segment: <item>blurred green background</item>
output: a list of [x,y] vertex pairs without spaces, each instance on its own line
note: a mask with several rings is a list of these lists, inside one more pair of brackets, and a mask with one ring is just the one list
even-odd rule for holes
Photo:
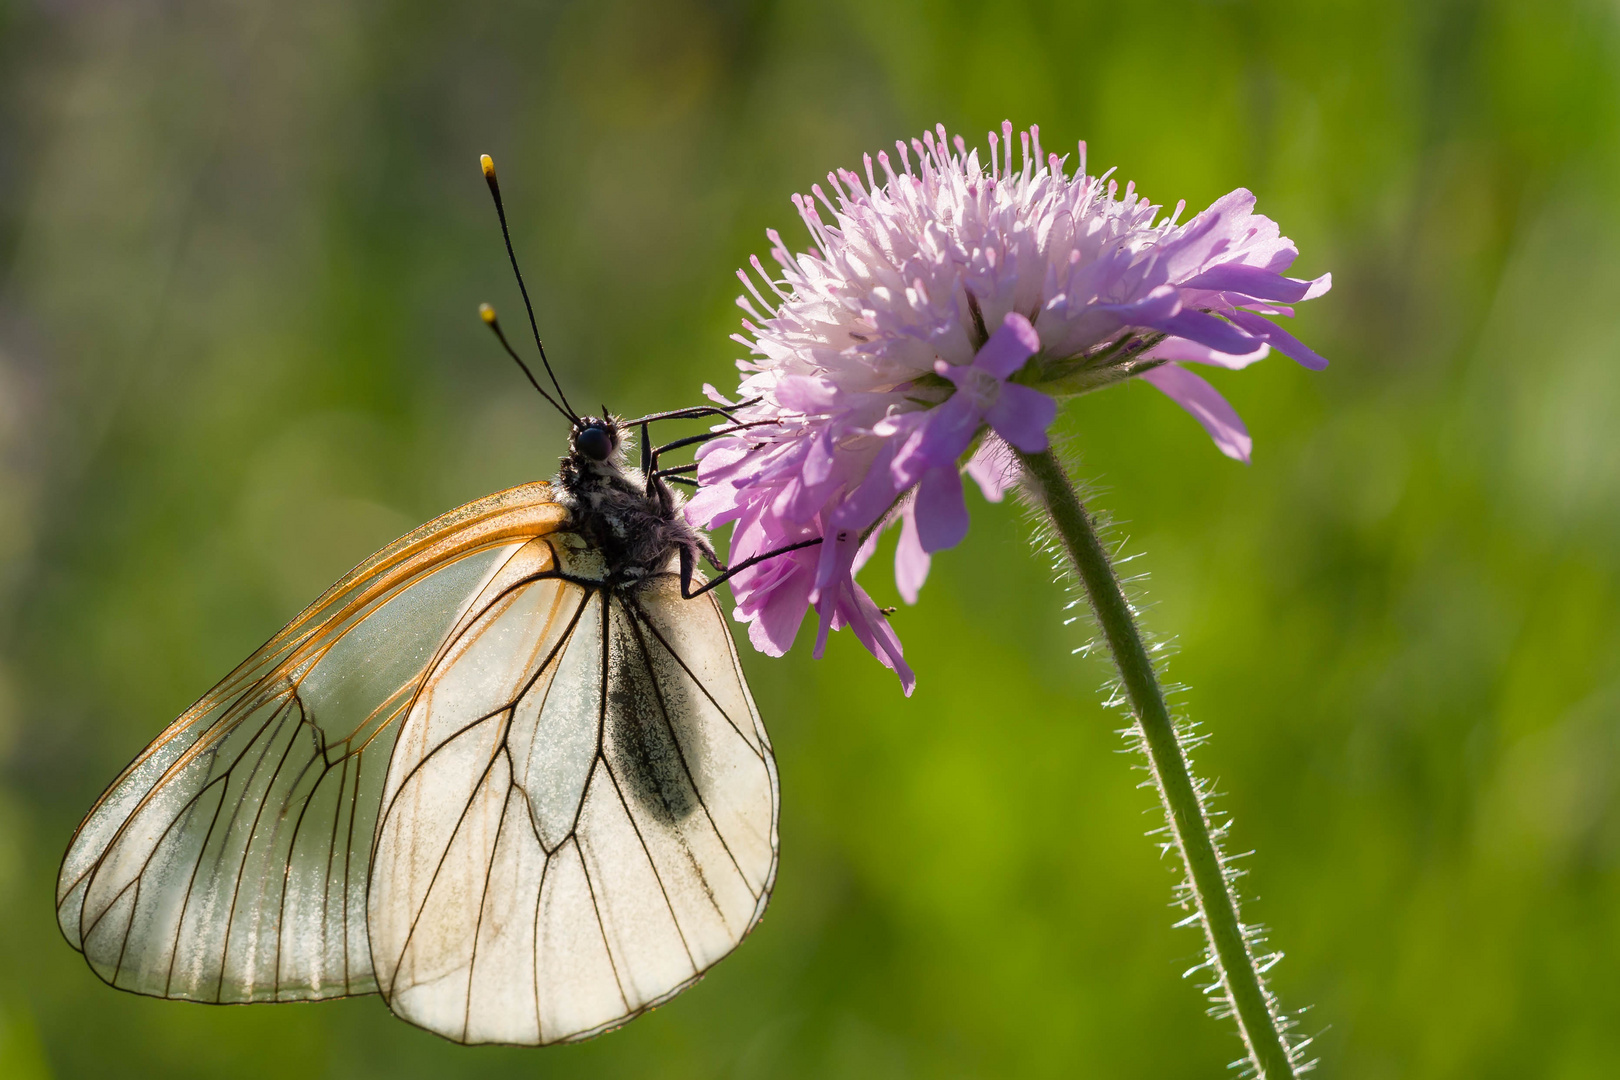
[[[912,700],[844,634],[825,659],[744,657],[782,768],[782,866],[771,914],[738,954],[673,1004],[591,1044],[540,1051],[457,1048],[391,1019],[379,1000],[217,1009],[138,998],[103,987],[55,930],[51,889],[68,833],[108,780],[162,726],[354,561],[433,513],[553,470],[564,432],[488,340],[475,304],[516,305],[475,155],[495,154],[549,344],[574,397],[630,413],[697,400],[700,383],[732,381],[735,270],[774,224],[803,243],[788,194],[938,120],[974,139],[1003,119],[1040,123],[1048,147],[1089,139],[1092,157],[1168,205],[1248,185],[1304,252],[1297,271],[1336,277],[1294,328],[1335,363],[1313,375],[1279,357],[1241,374],[1215,373],[1257,440],[1252,468],[1223,459],[1189,418],[1149,387],[1131,384],[1072,404],[1060,424],[1143,570],[1151,626],[1179,643],[1168,672],[1213,739],[1199,754],[1248,858],[1248,909],[1286,953],[1273,985],[1315,1036],[1323,1078],[1620,1076],[1620,277],[1620,18],[1612,2],[932,3],[901,0],[540,3],[0,0],[0,1077],[1213,1077],[1240,1049],[1185,979],[1201,943],[1169,906],[1173,874],[1146,837],[1154,808],[1098,694],[1108,669],[1069,652],[1084,641],[1015,507],[976,505],[973,535],[937,562],[921,604],[894,617],[921,682]],[[879,602],[892,602],[886,564],[867,573]]]

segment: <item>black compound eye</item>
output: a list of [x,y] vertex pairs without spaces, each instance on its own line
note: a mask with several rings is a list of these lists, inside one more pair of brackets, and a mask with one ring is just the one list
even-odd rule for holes
[[592,425],[581,429],[575,439],[575,445],[578,452],[595,461],[606,461],[612,452],[612,440],[608,432],[600,426]]

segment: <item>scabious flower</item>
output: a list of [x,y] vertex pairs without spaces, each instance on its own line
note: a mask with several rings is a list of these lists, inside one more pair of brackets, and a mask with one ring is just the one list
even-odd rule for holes
[[793,200],[815,243],[812,252],[795,254],[769,229],[777,275],[753,257],[739,304],[745,311],[738,418],[742,426],[702,447],[690,519],[707,528],[735,522],[730,554],[734,563],[797,543],[823,541],[750,567],[732,578],[736,610],[757,649],[777,656],[789,649],[810,606],[818,612],[817,656],[831,631],[846,626],[912,690],[915,681],[886,617],[854,580],[886,525],[899,521],[895,581],[904,600],[914,603],[932,553],[958,544],[968,527],[961,475],[964,470],[994,502],[1017,470],[1011,451],[1042,452],[1058,399],[1140,376],[1192,413],[1226,455],[1247,462],[1253,444],[1238,415],[1213,387],[1183,363],[1242,368],[1277,349],[1310,369],[1327,362],[1269,319],[1329,290],[1329,275],[1308,281],[1284,276],[1298,251],[1271,220],[1253,212],[1253,193],[1238,188],[1183,225],[1181,203],[1167,219],[1129,184],[1087,174],[1084,142],[1073,175],[1057,155],[1043,155],[1036,126],[1019,134],[1022,167],[1014,169],[1013,127],[1006,123],[990,134],[987,161],[942,127],[865,162],[864,176],[841,169]]

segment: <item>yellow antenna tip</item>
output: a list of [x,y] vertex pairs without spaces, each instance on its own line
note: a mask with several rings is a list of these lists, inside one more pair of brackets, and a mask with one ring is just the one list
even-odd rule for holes
[[493,179],[495,176],[495,168],[493,160],[491,156],[487,154],[480,155],[480,163],[483,175],[487,179]]
[[496,313],[493,307],[487,303],[481,303],[479,306],[479,315],[486,324],[494,325],[496,321]]

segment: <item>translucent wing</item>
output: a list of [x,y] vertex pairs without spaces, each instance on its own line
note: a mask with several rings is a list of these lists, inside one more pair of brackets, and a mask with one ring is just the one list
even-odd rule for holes
[[776,869],[778,789],[771,748],[745,684],[728,629],[712,596],[683,601],[673,575],[658,575],[632,594],[608,591],[582,574],[540,579],[515,568],[499,603],[488,607],[433,670],[402,729],[385,786],[369,902],[371,941],[379,986],[397,1015],[455,1041],[542,1044],[590,1037],[676,995],[737,945],[762,915]]
[[399,725],[438,658],[482,611],[492,584],[523,555],[533,567],[531,539],[551,533],[567,520],[547,484],[530,484],[469,504],[423,526],[362,563],[171,725],[113,783],[76,831],[64,860],[57,889],[58,924],[102,978],[117,987],[151,995],[221,1002],[315,999],[376,990],[365,924],[365,898],[380,795]]

